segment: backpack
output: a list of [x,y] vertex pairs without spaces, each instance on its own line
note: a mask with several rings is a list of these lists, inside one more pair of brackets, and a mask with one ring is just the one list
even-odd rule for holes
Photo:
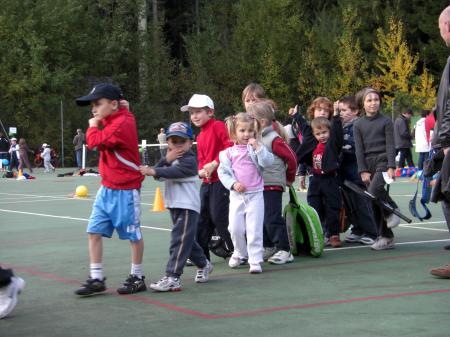
[[290,185],[289,192],[290,200],[284,209],[284,218],[286,222],[289,242],[292,255],[299,255],[300,252],[314,257],[318,257],[322,254],[324,246],[324,238],[320,219],[315,209],[307,204],[300,203],[297,197],[294,187]]
[[223,240],[219,234],[218,234],[216,230],[214,230],[214,232],[208,245],[211,252],[215,254],[216,256],[221,257],[225,259],[231,256],[233,252],[227,245],[224,239]]

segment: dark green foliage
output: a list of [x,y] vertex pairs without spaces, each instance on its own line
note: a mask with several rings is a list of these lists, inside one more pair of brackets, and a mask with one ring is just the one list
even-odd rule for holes
[[[377,55],[374,45],[377,28],[387,29],[387,18],[403,21],[406,41],[413,55],[419,55],[416,80],[424,66],[437,80],[449,52],[438,34],[437,19],[445,4],[434,1],[412,0],[363,1],[349,0],[174,0],[158,1],[158,23],[152,22],[152,0],[147,0],[148,29],[146,34],[138,35],[139,6],[144,0],[24,0],[18,1],[0,0],[0,104],[1,118],[6,127],[18,126],[18,136],[26,137],[32,148],[46,142],[60,149],[60,106],[62,101],[64,112],[64,137],[66,157],[72,154],[72,139],[77,127],[86,128],[90,109],[75,107],[74,98],[86,93],[95,82],[108,81],[120,84],[137,118],[140,137],[155,143],[158,128],[177,120],[188,120],[188,115],[178,110],[194,92],[206,93],[214,99],[219,118],[243,109],[240,92],[248,83],[256,81],[263,85],[269,97],[275,100],[279,107],[278,119],[283,120],[288,107],[298,103],[304,109],[314,97],[321,95],[336,99],[347,90],[354,91],[365,85],[376,71],[374,67]],[[144,81],[140,82],[140,67],[143,61],[149,71]],[[404,104],[410,104],[411,97],[406,98],[399,94],[391,94]],[[141,95],[140,89],[144,84],[147,95]]]

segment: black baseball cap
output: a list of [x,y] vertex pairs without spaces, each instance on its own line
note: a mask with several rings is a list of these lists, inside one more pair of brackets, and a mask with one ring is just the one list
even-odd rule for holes
[[107,83],[101,83],[96,85],[95,85],[88,95],[83,96],[76,99],[76,104],[80,106],[86,106],[90,104],[90,102],[94,101],[98,99],[104,98],[112,100],[122,100],[123,96],[121,89],[117,86]]

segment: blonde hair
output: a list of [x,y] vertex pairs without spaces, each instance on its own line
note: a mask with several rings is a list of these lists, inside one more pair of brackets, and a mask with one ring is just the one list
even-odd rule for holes
[[261,99],[265,98],[266,96],[265,92],[261,85],[257,83],[249,83],[244,89],[242,93],[242,101],[244,108],[245,106],[245,98],[249,95],[251,95],[256,98]]
[[311,122],[311,127],[313,130],[314,131],[316,129],[320,129],[327,128],[329,131],[331,128],[331,122],[325,117],[316,117],[318,118],[314,118]]
[[255,139],[259,136],[261,128],[259,122],[249,114],[244,112],[240,112],[235,115],[225,118],[225,122],[230,139],[234,142],[238,141],[237,140],[236,130],[238,126],[238,124],[243,123],[247,123],[252,127],[255,132]]
[[287,143],[289,143],[289,136],[286,131],[283,125],[275,119],[275,115],[276,105],[274,101],[269,99],[265,99],[255,103],[249,106],[248,113],[253,116],[258,120],[264,119],[268,120],[271,124],[273,123],[275,124],[274,129],[283,139]]
[[320,108],[320,105],[325,105],[326,109],[328,109],[328,119],[332,119],[331,118],[333,114],[333,104],[331,100],[326,97],[316,97],[318,98],[314,99],[308,108],[307,112],[310,120],[314,120],[314,112],[316,108]]

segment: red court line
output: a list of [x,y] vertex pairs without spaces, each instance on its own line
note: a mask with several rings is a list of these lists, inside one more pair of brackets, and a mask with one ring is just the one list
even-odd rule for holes
[[[320,302],[294,305],[270,307],[246,311],[226,313],[222,314],[210,314],[199,311],[154,300],[148,297],[137,295],[119,295],[115,292],[109,289],[107,292],[116,296],[130,301],[144,303],[154,305],[158,307],[164,308],[170,311],[178,312],[205,319],[213,319],[236,318],[254,316],[282,311],[306,309],[326,306],[359,302],[376,301],[406,297],[410,297],[440,293],[450,293],[450,287],[443,289],[437,289],[387,294],[378,296],[359,297],[346,299],[325,301]],[[49,273],[38,271],[28,267],[24,267],[6,264],[2,267],[14,269],[13,271],[25,273],[42,278],[53,280],[66,284],[73,285],[79,285],[80,281],[65,278]]]
[[[288,267],[293,264],[288,264],[281,266],[276,266],[272,269],[264,269],[264,273],[280,272],[284,272],[294,270],[294,271],[308,269],[318,269],[333,266],[352,264],[360,264],[370,262],[375,262],[393,260],[397,260],[406,259],[414,257],[421,256],[433,255],[434,250],[433,251],[425,252],[407,254],[398,256],[387,256],[370,258],[362,259],[349,260],[345,261],[338,261],[326,263],[303,265],[301,261],[294,264],[294,267]],[[249,271],[245,271],[232,273],[222,274],[214,274],[215,278],[228,277],[238,276],[243,275],[247,275]],[[313,257],[303,256],[306,258],[311,260],[318,259]]]

